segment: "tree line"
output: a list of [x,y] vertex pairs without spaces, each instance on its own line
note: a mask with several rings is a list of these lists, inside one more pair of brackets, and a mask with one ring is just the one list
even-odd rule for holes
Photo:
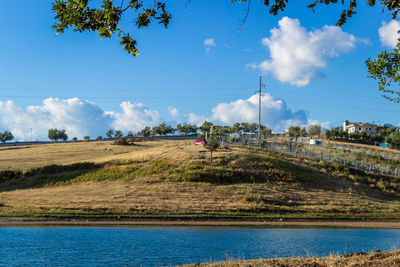
[[[236,133],[240,134],[245,133],[258,133],[258,123],[245,123],[247,122],[236,123],[232,126],[214,126],[213,122],[205,121],[199,126],[188,123],[179,123],[175,128],[165,123],[160,123],[159,125],[152,127],[146,126],[136,133],[129,131],[126,135],[120,130],[115,130],[111,129],[105,132],[105,136],[109,139],[116,139],[134,137],[140,137],[163,136],[170,134],[177,133],[180,135],[194,135],[199,133],[198,138],[205,137],[206,133],[210,133],[212,132],[217,135],[227,135],[232,133]],[[57,141],[61,140],[65,141],[69,138],[65,129],[59,130],[56,128],[52,128],[48,130],[48,138],[53,141]],[[271,134],[272,130],[261,124],[261,134],[266,135]],[[85,136],[83,140],[90,140],[90,136]],[[98,136],[95,140],[102,140],[103,136]],[[77,137],[73,137],[72,140],[77,141]]]

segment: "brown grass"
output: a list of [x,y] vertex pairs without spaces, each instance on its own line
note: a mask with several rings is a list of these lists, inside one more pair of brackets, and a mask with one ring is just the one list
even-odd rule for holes
[[58,143],[27,146],[0,147],[0,154],[1,158],[0,165],[0,170],[11,169],[17,169],[26,170],[32,168],[53,164],[67,164],[79,162],[103,162],[116,159],[125,159],[129,158],[138,159],[146,158],[154,154],[159,154],[165,152],[164,147],[168,147],[170,142],[162,142],[154,141],[140,142],[135,146],[122,146],[114,145],[109,141],[99,141],[95,142]]
[[[363,219],[396,220],[400,219],[400,192],[389,194],[368,184],[356,183],[347,176],[336,176],[308,167],[301,166],[306,163],[295,159],[282,161],[287,169],[294,173],[287,179],[269,180],[265,182],[251,183],[238,182],[229,184],[219,183],[181,182],[173,170],[192,164],[202,164],[207,167],[209,154],[202,146],[194,146],[188,141],[155,141],[139,143],[137,146],[127,147],[110,146],[108,142],[79,143],[82,148],[74,144],[55,144],[11,150],[7,150],[9,159],[15,158],[14,166],[22,169],[32,165],[54,163],[59,159],[63,162],[127,160],[127,167],[133,160],[144,171],[139,175],[117,180],[83,181],[69,184],[64,182],[57,186],[53,184],[36,186],[32,186],[28,183],[19,187],[7,187],[7,183],[0,184],[0,216],[100,216],[104,215],[117,216],[191,216],[274,219]],[[246,159],[250,155],[269,156],[267,152],[232,146],[214,153],[214,167],[228,170],[229,163],[225,166],[226,159],[233,158]],[[38,163],[30,161],[33,149],[38,156]],[[165,171],[155,163],[163,162],[170,164]],[[124,151],[123,155],[110,153],[107,147],[112,147],[114,153]],[[113,168],[124,168],[124,163]],[[15,180],[21,185],[26,181]]]
[[206,263],[186,265],[184,266],[196,266],[219,267],[262,267],[295,267],[299,266],[304,267],[326,267],[330,266],[341,267],[354,266],[352,267],[361,266],[377,267],[390,266],[400,266],[400,251],[386,252],[374,251],[376,252],[366,253],[362,252],[358,253],[347,254],[339,256],[331,256],[320,258],[316,258],[312,257],[308,258],[284,258],[270,259],[248,260],[237,261],[233,260],[229,260],[225,262]]

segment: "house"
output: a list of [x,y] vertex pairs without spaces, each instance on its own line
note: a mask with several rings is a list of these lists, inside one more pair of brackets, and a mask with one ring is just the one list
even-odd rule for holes
[[343,131],[350,133],[362,132],[366,132],[368,136],[374,136],[376,131],[375,124],[356,122],[357,123],[352,123],[346,120],[343,124]]

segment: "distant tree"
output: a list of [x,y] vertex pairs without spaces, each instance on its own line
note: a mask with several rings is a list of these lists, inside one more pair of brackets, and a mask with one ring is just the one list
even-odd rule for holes
[[95,139],[99,141],[103,139],[102,136],[99,136]]
[[65,130],[59,130],[56,128],[52,128],[48,130],[48,138],[57,142],[59,140],[67,141],[68,137]]
[[2,134],[0,131],[0,141],[4,143],[6,142],[14,139],[14,137],[12,133],[8,131],[4,131]]
[[243,128],[239,122],[235,123],[232,127],[232,128],[234,132],[235,133],[236,133],[240,134],[243,130]]
[[392,132],[388,138],[387,139],[389,140],[387,140],[389,144],[391,147],[399,149],[400,147],[400,132]]
[[78,141],[77,137],[73,137],[72,140],[72,141],[76,142],[74,141]]
[[311,125],[310,127],[309,125],[308,134],[312,137],[319,137],[321,134],[321,127],[318,125]]
[[350,137],[348,138],[355,141],[359,141],[361,140],[361,136],[360,132],[354,132],[350,133],[348,137]]
[[197,125],[193,124],[188,124],[188,131],[187,129],[188,134],[196,134],[198,130],[198,129]]
[[300,136],[301,134],[301,128],[298,126],[292,126],[287,130],[289,130],[288,133],[290,137],[296,137],[296,138]]
[[243,122],[241,122],[241,128],[243,132],[250,132],[250,130],[249,123]]
[[249,127],[249,131],[248,132],[258,133],[258,125],[259,127],[258,123],[252,123],[247,127]]
[[211,128],[213,125],[213,123],[212,122],[204,121],[200,127],[199,128],[200,130],[203,134],[210,133]]
[[261,125],[261,135],[265,137],[266,136],[267,136],[271,135],[272,131],[272,130],[267,127],[263,125]]
[[113,139],[114,131],[111,129],[107,131],[106,134],[107,138],[111,139],[112,137]]
[[127,137],[134,137],[134,135],[132,131],[129,131],[127,135]]
[[52,128],[48,130],[48,137],[50,140],[57,141],[59,139],[58,136],[58,130],[56,128]]
[[153,127],[152,132],[156,135],[167,135],[168,133],[172,133],[174,129],[169,125],[164,124],[166,123],[162,123],[157,126]]
[[348,139],[349,137],[349,135],[347,131],[343,131],[343,128],[341,127],[336,127],[334,128],[333,128],[329,131],[326,132],[326,137],[330,139]]
[[300,132],[300,136],[303,137],[307,136],[307,131],[305,127],[301,128]]
[[151,136],[152,132],[150,127],[147,126],[140,131],[138,133],[139,136],[147,137]]
[[184,125],[187,123],[185,123],[183,126],[180,122],[178,125],[177,123],[176,130],[177,130],[179,134],[186,134],[185,127]]
[[210,152],[210,161],[212,162],[213,159],[212,156],[213,151],[215,151],[219,148],[220,144],[220,142],[218,136],[215,134],[211,134],[207,141],[207,144],[205,146]]
[[123,135],[122,131],[118,130],[116,130],[115,133],[115,138],[119,139],[119,137],[120,139]]
[[176,129],[178,130],[179,134],[183,134],[185,135],[198,133],[197,132],[198,127],[195,125],[185,123],[183,124],[178,123]]
[[224,136],[233,132],[233,128],[231,127],[228,126],[224,127],[218,127],[212,132],[220,136]]
[[84,136],[84,140],[87,141],[91,140],[90,139],[90,136]]

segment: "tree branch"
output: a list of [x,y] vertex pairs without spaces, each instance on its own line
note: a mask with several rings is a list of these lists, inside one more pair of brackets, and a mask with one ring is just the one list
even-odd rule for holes
[[247,19],[250,12],[250,8],[251,0],[248,0],[248,4],[245,16],[240,25],[239,33],[240,32],[241,32],[243,28],[243,26],[245,23]]

